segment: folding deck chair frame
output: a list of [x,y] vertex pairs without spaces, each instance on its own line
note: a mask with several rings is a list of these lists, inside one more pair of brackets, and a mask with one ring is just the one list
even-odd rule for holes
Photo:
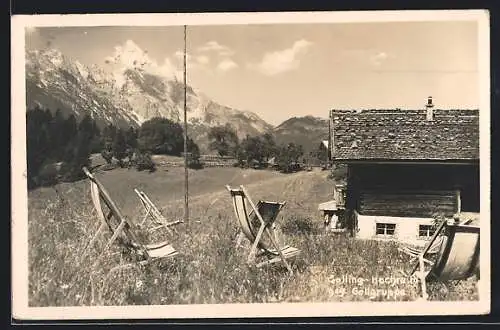
[[[479,256],[479,235],[480,231],[478,226],[469,226],[464,223],[448,225],[447,220],[443,220],[438,226],[432,237],[421,252],[417,256],[417,260],[408,275],[411,276],[415,274],[420,281],[422,294],[422,298],[428,300],[427,285],[427,280],[436,280],[440,281],[453,280],[461,280],[469,278],[477,271]],[[438,246],[439,250],[435,252],[436,258],[435,262],[426,258],[435,242],[444,230],[446,235],[441,236],[442,240]],[[426,270],[426,264],[430,266],[430,270]],[[463,243],[461,247],[457,248],[459,243]],[[458,244],[457,237],[461,240]]]
[[143,226],[148,219],[156,226],[149,229],[148,231],[154,231],[158,229],[165,228],[170,231],[169,227],[175,225],[183,223],[183,221],[181,220],[170,222],[167,221],[160,211],[145,192],[136,188],[135,187],[134,191],[138,196],[146,212],[142,220],[139,225]]
[[[403,245],[399,247],[398,246],[398,250],[408,255],[412,258],[412,261],[419,258],[419,256],[423,251],[423,249],[414,247],[409,245]],[[425,254],[434,255],[439,252],[440,248],[441,243],[442,245],[442,240],[438,237],[433,243]]]
[[[227,185],[226,186],[232,197],[234,210],[240,227],[237,246],[239,244],[243,235],[247,237],[252,243],[247,260],[247,264],[254,264],[258,269],[264,265],[282,261],[290,273],[293,274],[293,270],[287,260],[299,254],[301,250],[288,246],[280,247],[275,233],[273,227],[278,214],[284,206],[286,202],[279,202],[259,201],[257,205],[254,204],[245,188],[240,185],[238,189],[234,189]],[[270,205],[276,208],[274,213],[269,217],[263,217],[259,209],[265,205]],[[256,233],[251,217],[257,217],[259,227]],[[268,260],[262,262],[256,263],[257,257],[266,257]],[[262,240],[265,233],[270,242],[271,247]],[[248,212],[245,201],[250,205],[251,210]]]
[[[93,204],[98,214],[101,223],[96,233],[92,238],[85,249],[80,260],[81,263],[87,255],[88,250],[93,246],[98,238],[103,234],[105,229],[108,228],[112,235],[106,243],[100,254],[96,259],[92,268],[96,266],[105,253],[116,240],[142,257],[140,261],[114,267],[110,272],[120,268],[135,266],[144,265],[157,260],[169,258],[178,254],[178,251],[174,248],[166,241],[153,244],[141,244],[131,229],[131,226],[113,201],[105,188],[97,178],[84,166],[83,170],[90,182],[91,186],[91,195]],[[107,208],[109,212],[105,215],[101,202],[101,200]],[[113,218],[117,222],[116,227],[110,222]]]

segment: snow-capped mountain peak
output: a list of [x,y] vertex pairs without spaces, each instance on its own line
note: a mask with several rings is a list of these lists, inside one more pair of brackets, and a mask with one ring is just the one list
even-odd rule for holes
[[116,46],[113,55],[109,56],[105,58],[105,64],[112,72],[118,88],[122,88],[124,83],[126,83],[126,77],[123,75],[130,70],[135,70],[140,73],[144,72],[156,75],[160,75],[168,79],[172,79],[181,74],[175,66],[168,58],[165,58],[164,63],[158,64],[154,59],[150,58],[147,52],[139,47],[133,40],[128,40],[122,45]]
[[[27,109],[39,104],[52,109],[60,109],[80,116],[90,114],[104,124],[111,122],[119,126],[139,125],[143,122],[154,117],[163,117],[179,122],[183,116],[183,102],[184,86],[178,77],[177,68],[167,59],[160,65],[130,39],[121,46],[116,47],[113,56],[107,57],[103,67],[95,65],[88,66],[78,61],[67,58],[58,49],[27,51],[26,56]],[[263,133],[272,127],[252,112],[238,110],[218,104],[200,91],[187,85],[187,114],[193,136],[202,139],[206,138],[209,126],[231,124],[241,136]]]

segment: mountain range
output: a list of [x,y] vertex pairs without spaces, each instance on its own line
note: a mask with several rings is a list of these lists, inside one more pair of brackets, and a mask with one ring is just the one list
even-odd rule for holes
[[306,116],[304,117],[293,117],[285,121],[273,129],[273,133],[276,141],[279,144],[286,144],[291,142],[302,145],[306,155],[310,151],[317,150],[322,140],[327,140],[329,132],[328,120],[326,119],[310,116]]
[[[135,60],[129,65],[120,67],[120,53],[115,53],[113,57],[106,58],[106,64],[119,68],[110,72],[96,65],[88,66],[67,57],[56,49],[32,50],[26,52],[26,104],[28,110],[38,106],[54,110],[59,109],[67,115],[74,114],[79,120],[88,114],[102,126],[112,123],[120,127],[139,126],[145,121],[154,117],[163,117],[180,123],[183,119],[183,99],[184,85],[174,75],[156,71],[140,48],[132,43],[122,50],[124,56],[135,52]],[[203,152],[208,152],[208,133],[211,127],[228,124],[232,125],[240,138],[250,135],[255,135],[270,132],[274,134],[278,142],[294,142],[304,144],[305,149],[323,139],[328,132],[327,121],[312,117],[292,118],[275,127],[266,122],[253,112],[235,109],[219,104],[191,86],[186,86],[188,130],[190,135]]]

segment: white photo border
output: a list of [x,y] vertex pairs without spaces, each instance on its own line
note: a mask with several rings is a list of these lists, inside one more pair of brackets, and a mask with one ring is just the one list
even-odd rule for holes
[[[12,184],[11,188],[12,204],[11,236],[12,240],[12,317],[21,320],[71,320],[112,319],[251,318],[298,317],[369,316],[465,315],[477,315],[489,313],[491,307],[490,238],[490,60],[489,15],[487,10],[410,10],[404,11],[309,12],[157,14],[108,14],[20,15],[12,16],[11,25],[12,52],[11,91],[12,104],[11,113],[11,168]],[[258,24],[309,23],[401,22],[450,21],[474,21],[478,23],[480,119],[480,208],[481,220],[481,240],[479,301],[439,302],[430,301],[418,302],[352,302],[316,303],[237,304],[137,306],[87,307],[28,307],[28,243],[26,137],[25,52],[25,27],[84,26],[152,26]]]

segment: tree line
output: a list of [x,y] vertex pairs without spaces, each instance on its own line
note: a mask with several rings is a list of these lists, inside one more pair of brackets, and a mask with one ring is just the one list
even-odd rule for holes
[[[140,171],[145,170],[152,171],[156,168],[151,156],[157,154],[183,156],[184,146],[184,131],[180,124],[165,118],[153,118],[145,122],[139,128],[131,127],[125,129],[109,124],[100,128],[92,117],[87,115],[79,122],[73,114],[65,117],[60,110],[53,112],[48,109],[36,107],[26,112],[27,126],[27,166],[28,187],[53,184],[59,181],[72,181],[83,178],[82,166],[91,166],[90,154],[100,153],[107,163],[123,167],[134,167]],[[300,165],[304,152],[302,145],[291,143],[278,145],[271,133],[254,136],[248,135],[240,140],[233,127],[229,125],[212,127],[208,135],[210,149],[215,151],[222,157],[230,157],[236,159],[238,166],[258,168],[272,166],[286,173],[300,169]],[[199,146],[189,137],[187,141],[188,155],[188,166],[192,168],[202,168]],[[313,152],[313,157],[321,158],[322,152]]]
[[266,133],[256,136],[252,136],[248,135],[240,141],[234,129],[230,124],[211,128],[208,135],[210,149],[217,152],[222,157],[229,156],[235,158],[240,166],[253,167],[266,167],[270,165],[274,166],[281,171],[287,173],[300,169],[300,165],[304,152],[302,145],[293,143],[281,144],[278,145],[271,133]]
[[[27,141],[27,169],[28,187],[32,188],[37,186],[54,184],[59,181],[73,181],[84,177],[81,167],[91,165],[90,155],[99,152],[108,164],[116,163],[121,167],[134,167],[140,171],[144,170],[155,171],[155,165],[151,158],[152,154],[161,154],[177,156],[182,156],[184,149],[184,131],[180,124],[165,118],[153,118],[145,122],[138,128],[131,127],[125,129],[109,124],[100,129],[94,119],[88,115],[78,122],[73,113],[65,118],[60,110],[53,112],[48,109],[36,107],[27,111],[26,115]],[[201,167],[199,146],[189,137],[187,141],[188,153],[188,163],[190,167],[197,168]]]

